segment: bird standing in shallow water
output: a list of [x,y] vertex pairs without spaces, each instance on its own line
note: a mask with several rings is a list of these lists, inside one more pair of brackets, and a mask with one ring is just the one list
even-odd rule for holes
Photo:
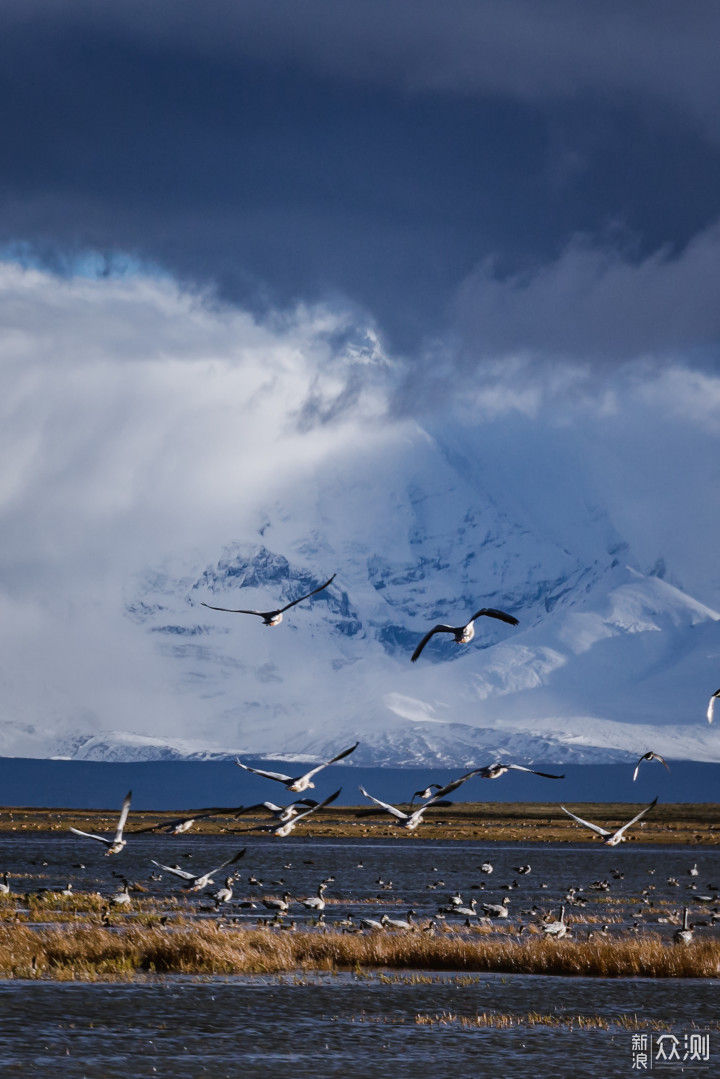
[[452,633],[456,644],[468,644],[475,636],[474,624],[475,620],[482,616],[486,616],[501,620],[511,625],[518,625],[519,621],[515,617],[497,609],[489,608],[483,608],[476,612],[465,625],[458,627],[453,627],[439,623],[425,635],[416,648],[411,658],[411,662],[416,662],[429,640],[437,633]]
[[213,606],[201,601],[201,605],[205,606],[210,609],[232,613],[242,613],[262,617],[264,625],[271,627],[279,625],[282,621],[284,612],[313,595],[323,590],[329,586],[337,574],[333,574],[331,578],[319,587],[278,609],[266,612],[243,609],[231,609]]
[[689,926],[688,919],[689,911],[687,907],[684,907],[683,912],[683,923],[682,928],[676,931],[673,935],[673,939],[676,944],[688,944],[692,942],[693,938],[693,932]]
[[561,906],[559,919],[544,925],[543,930],[544,933],[557,939],[560,939],[566,935],[568,931],[568,927],[565,922],[564,918],[565,914],[565,905]]

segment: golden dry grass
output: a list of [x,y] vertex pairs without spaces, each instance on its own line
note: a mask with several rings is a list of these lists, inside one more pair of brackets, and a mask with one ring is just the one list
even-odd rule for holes
[[654,935],[582,942],[474,934],[375,933],[363,934],[262,929],[170,926],[128,924],[117,930],[95,925],[31,928],[25,924],[0,925],[0,976],[13,978],[46,977],[62,980],[122,979],[147,974],[248,974],[347,969],[354,970],[410,969],[436,971],[521,973],[610,977],[720,977],[720,940],[700,940],[682,948],[668,943]]

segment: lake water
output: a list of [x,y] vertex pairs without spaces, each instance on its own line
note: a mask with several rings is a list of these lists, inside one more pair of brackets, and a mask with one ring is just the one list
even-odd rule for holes
[[[527,1075],[601,1079],[634,1076],[631,1032],[519,1026],[504,1030],[461,1027],[458,1021],[419,1026],[416,1016],[472,1016],[490,1010],[521,1015],[531,1012],[616,1016],[623,1013],[670,1021],[682,1046],[683,1029],[717,1018],[716,987],[692,980],[678,985],[642,980],[619,981],[483,975],[473,983],[450,975],[434,975],[433,984],[412,984],[412,976],[385,985],[376,979],[343,976],[301,979],[166,979],[153,985],[60,985],[53,983],[0,983],[0,1049],[3,1077],[61,1074],[65,1079],[118,1079],[171,1076],[175,1079],[284,1076],[302,1079],[323,1075],[362,1079],[399,1079],[424,1075],[526,1079]],[[710,1034],[710,1061],[682,1064],[668,1063],[666,1075],[716,1076],[720,1054],[720,1034]]]
[[[197,1076],[337,1076],[378,1078],[426,1075],[512,1079],[529,1074],[610,1079],[638,1074],[632,1033],[618,1028],[582,1030],[529,1025],[521,1019],[531,1013],[613,1017],[636,1014],[648,1037],[659,1038],[651,1023],[670,1022],[682,1054],[685,1037],[718,1021],[718,984],[704,980],[617,980],[528,976],[434,974],[425,979],[416,972],[385,977],[352,974],[241,978],[165,978],[152,983],[90,985],[7,981],[0,984],[0,1056],[3,1076],[34,1076],[57,1070],[67,1079],[162,1076],[184,1079]],[[557,909],[571,887],[580,903],[567,904],[579,940],[606,919],[610,935],[632,929],[672,932],[653,921],[658,915],[690,905],[693,919],[707,921],[695,934],[716,934],[708,906],[698,899],[720,882],[720,850],[710,848],[563,846],[429,841],[409,837],[364,841],[261,837],[137,835],[119,857],[106,858],[95,842],[66,832],[0,835],[0,872],[7,868],[13,892],[21,892],[73,883],[75,891],[96,890],[109,896],[118,887],[113,870],[141,883],[151,895],[178,895],[204,918],[236,918],[251,925],[264,912],[260,897],[288,890],[296,898],[314,894],[320,881],[328,878],[326,920],[417,911],[418,921],[435,916],[453,893],[494,903],[510,896],[510,922],[515,926]],[[248,852],[239,864],[234,901],[219,915],[203,897],[187,897],[179,880],[153,866],[151,859],[200,872],[219,864],[244,844]],[[655,1062],[654,1069],[670,1075],[720,1075],[720,1031],[709,1032],[709,1060]],[[464,1027],[458,1019],[486,1012],[515,1016],[520,1022],[507,1029]],[[296,903],[290,914],[302,925],[311,916]],[[446,913],[445,922],[462,928],[462,919]],[[237,905],[252,898],[259,905],[253,910]],[[638,903],[644,889],[649,903]],[[688,874],[696,862],[698,877]],[[492,874],[479,868],[492,863]]]
[[[629,845],[609,849],[600,844],[508,844],[488,842],[428,840],[402,834],[396,840],[312,838],[296,835],[283,839],[252,835],[152,834],[130,835],[126,849],[118,856],[106,857],[100,844],[67,831],[0,833],[0,871],[9,870],[13,892],[62,887],[71,882],[75,891],[98,891],[109,896],[119,888],[113,872],[141,883],[148,896],[176,896],[187,902],[208,906],[202,897],[186,895],[180,879],[158,868],[153,862],[198,873],[214,868],[245,847],[246,855],[235,866],[214,875],[218,887],[229,872],[237,872],[234,900],[225,912],[252,924],[264,910],[239,908],[237,902],[290,892],[294,899],[314,895],[320,882],[328,879],[326,919],[330,922],[349,914],[397,914],[414,908],[420,918],[433,916],[458,891],[465,900],[498,904],[509,896],[511,918],[522,922],[528,910],[556,911],[573,888],[576,905],[567,911],[581,922],[586,914],[619,930],[636,924],[653,924],[656,916],[687,904],[699,915],[709,916],[695,896],[720,893],[720,848]],[[311,916],[296,903],[290,912],[300,923]],[[696,863],[699,876],[688,873]],[[248,883],[252,876],[263,884]],[[528,873],[517,871],[530,865]],[[489,863],[493,872],[482,870]]]
[[[182,807],[250,805],[270,797],[277,798],[281,790],[268,791],[268,780],[239,769],[232,760],[117,762],[7,758],[0,756],[0,803],[4,805],[104,808],[120,804],[127,789],[133,789],[133,810],[178,810]],[[562,782],[551,781],[531,774],[511,771],[495,782],[476,779],[459,789],[451,800],[486,800],[510,802],[563,801],[567,806],[574,802],[635,801],[648,804],[658,793],[662,802],[716,802],[718,797],[718,764],[672,760],[670,773],[655,762],[640,768],[636,783],[631,780],[635,759],[622,764],[594,765],[535,763],[532,767],[566,776]],[[321,772],[318,788],[323,797],[342,787],[336,806],[365,804],[359,790],[359,784],[381,799],[396,803],[410,799],[412,793],[432,782],[446,784],[457,778],[464,768],[392,768],[355,766],[350,758]],[[294,775],[304,770],[303,763],[242,757],[246,764]]]

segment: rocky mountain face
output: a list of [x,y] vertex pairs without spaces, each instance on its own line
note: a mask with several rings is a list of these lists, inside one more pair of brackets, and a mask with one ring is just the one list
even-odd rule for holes
[[[362,456],[322,468],[309,484],[258,510],[254,531],[229,539],[215,550],[176,556],[172,567],[147,568],[128,585],[123,616],[153,662],[157,686],[150,702],[138,686],[136,704],[122,731],[75,728],[71,722],[46,745],[46,754],[91,759],[215,758],[238,753],[287,759],[323,757],[360,739],[355,764],[477,766],[501,758],[519,762],[619,762],[651,749],[672,758],[720,761],[720,738],[703,717],[707,698],[720,681],[720,615],[683,591],[661,562],[641,566],[602,508],[593,503],[570,462],[562,475],[536,467],[532,483],[515,474],[503,450],[457,434],[442,437],[414,427],[382,454]],[[480,606],[497,607],[520,619],[518,628],[483,617],[470,644],[457,646],[447,633],[434,636],[415,665],[409,659],[420,638],[436,623],[460,625]],[[289,610],[278,627],[266,627],[258,617],[211,610],[202,605],[261,610],[275,609],[316,588],[334,572],[338,575],[328,588]]]

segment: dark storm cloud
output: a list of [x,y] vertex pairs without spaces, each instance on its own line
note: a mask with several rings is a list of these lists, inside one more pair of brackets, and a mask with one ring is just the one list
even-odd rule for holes
[[434,0],[364,0],[303,0],[170,0],[149,4],[144,0],[124,0],[123,4],[99,6],[94,0],[5,0],[5,18],[25,27],[65,24],[85,33],[89,24],[150,47],[170,47],[223,59],[244,59],[293,65],[318,74],[375,85],[473,95],[495,92],[528,98],[575,96],[588,89],[609,93],[643,95],[692,113],[699,124],[720,135],[720,123],[715,106],[720,85],[716,48],[720,16],[714,0],[695,0],[682,6],[671,0],[607,0],[601,5],[585,0],[450,0],[441,6]]
[[720,276],[720,226],[715,226],[698,236],[679,253],[663,248],[640,260],[623,257],[617,250],[597,248],[578,238],[554,262],[534,271],[505,278],[497,276],[491,263],[485,263],[461,286],[456,304],[457,324],[461,330],[465,360],[471,367],[479,360],[506,354],[570,361],[590,361],[613,365],[639,358],[677,362],[683,355],[697,363],[720,367],[720,305],[717,301]]
[[[661,248],[678,253],[720,215],[720,148],[717,110],[720,77],[715,52],[720,13],[715,5],[654,3],[499,2],[413,3],[274,2],[136,3],[98,5],[87,0],[10,0],[0,13],[6,63],[0,76],[0,104],[5,120],[0,167],[0,242],[28,244],[52,266],[74,250],[125,251],[165,267],[187,282],[215,285],[221,296],[265,312],[303,300],[347,297],[370,311],[395,348],[413,350],[424,335],[442,333],[460,310],[464,327],[473,286],[481,313],[498,298],[497,280],[513,282],[555,266],[576,234],[600,237],[595,246],[606,250],[608,231],[618,230],[634,245],[630,262],[640,266]],[[494,317],[495,346],[501,351],[516,342]],[[476,270],[492,258],[492,275]]]

